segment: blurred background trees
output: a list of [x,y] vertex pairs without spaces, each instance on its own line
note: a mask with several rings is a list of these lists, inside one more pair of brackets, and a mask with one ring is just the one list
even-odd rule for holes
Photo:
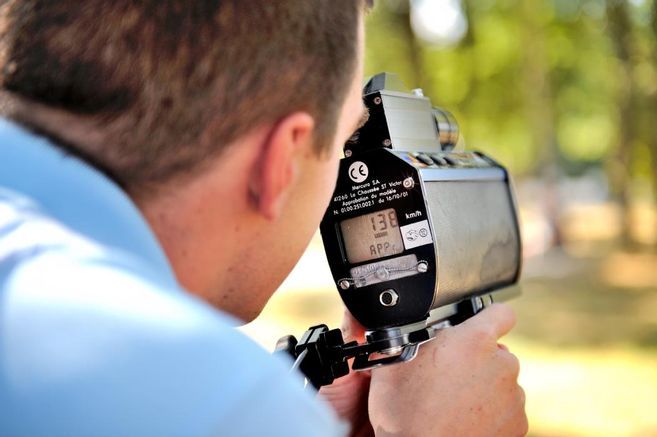
[[[397,72],[409,89],[421,87],[434,103],[455,113],[468,148],[485,151],[509,167],[516,181],[522,220],[524,263],[522,279],[523,296],[510,302],[519,317],[517,327],[503,340],[521,360],[521,381],[526,391],[531,436],[657,436],[657,124],[657,0],[376,0],[376,7],[368,18],[366,64],[368,76],[382,71]],[[282,334],[300,334],[309,326],[321,323],[339,327],[344,310],[328,270],[321,240],[317,236],[297,267],[257,321],[243,329],[269,349]]]
[[657,222],[652,208],[657,198],[657,0],[380,0],[368,20],[367,74],[388,71],[398,72],[409,88],[421,87],[432,100],[456,114],[468,146],[488,152],[509,166],[529,198],[538,200],[528,208],[536,211],[551,231],[546,246],[562,244],[563,223],[574,205],[600,205],[606,202],[608,232],[627,248],[646,249],[657,244]]

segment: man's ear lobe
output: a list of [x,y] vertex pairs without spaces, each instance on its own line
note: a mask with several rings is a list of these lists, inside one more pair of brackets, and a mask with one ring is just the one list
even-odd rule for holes
[[272,126],[269,134],[264,138],[260,148],[260,155],[255,161],[251,175],[250,194],[254,205],[258,212],[268,220],[274,220],[279,217],[287,201],[289,192],[297,178],[300,158],[307,148],[312,147],[315,123],[313,117],[309,114],[300,112],[289,115]]

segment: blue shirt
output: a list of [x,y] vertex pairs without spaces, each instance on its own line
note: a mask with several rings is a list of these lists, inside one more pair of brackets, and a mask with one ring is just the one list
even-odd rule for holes
[[289,374],[289,364],[273,357],[233,328],[234,321],[184,291],[177,283],[163,251],[135,205],[115,184],[84,162],[67,155],[46,140],[0,118],[0,436],[261,436],[270,435],[323,436],[343,435],[345,427],[337,422],[329,408],[316,399],[314,392],[303,390],[299,376]]

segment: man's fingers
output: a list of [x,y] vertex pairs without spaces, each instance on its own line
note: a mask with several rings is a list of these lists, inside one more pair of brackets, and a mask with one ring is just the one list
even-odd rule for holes
[[493,304],[474,316],[464,322],[463,325],[481,332],[486,332],[498,339],[505,335],[515,326],[516,320],[515,314],[509,306],[504,304]]
[[354,341],[361,342],[365,340],[365,328],[353,317],[349,311],[345,308],[342,325],[342,329],[343,335],[345,342]]
[[516,355],[510,352],[506,351],[499,350],[497,355],[501,361],[504,365],[504,367],[510,376],[517,380],[520,372],[520,362]]

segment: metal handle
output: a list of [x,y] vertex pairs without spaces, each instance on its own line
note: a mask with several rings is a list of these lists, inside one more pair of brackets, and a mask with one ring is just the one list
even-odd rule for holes
[[355,371],[363,371],[373,369],[379,367],[401,363],[410,361],[415,358],[418,352],[420,344],[412,344],[402,347],[401,354],[375,359],[370,359],[370,355],[360,355],[356,357],[351,368]]

